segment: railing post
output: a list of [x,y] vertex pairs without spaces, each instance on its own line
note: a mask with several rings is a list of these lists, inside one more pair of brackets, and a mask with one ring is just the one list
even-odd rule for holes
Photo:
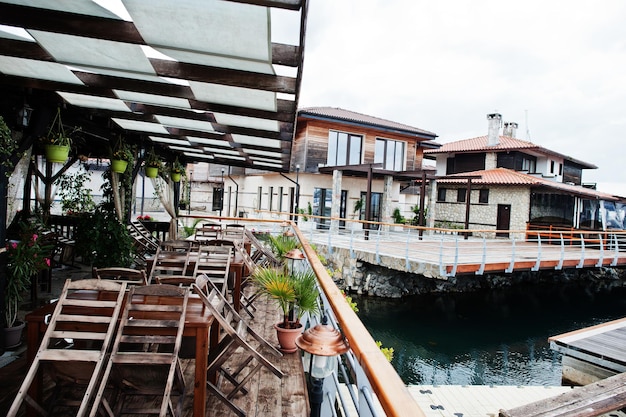
[[381,235],[381,226],[379,225],[378,229],[376,245],[376,263],[379,264],[380,264],[380,257],[379,250]]
[[455,255],[453,267],[451,274],[449,276],[455,277],[457,269],[458,265],[459,247],[459,242],[458,235],[455,240]]
[[407,234],[406,246],[405,253],[405,270],[408,271],[410,270],[409,255],[409,250],[410,236],[411,230],[409,227]]
[[329,254],[332,254],[333,252],[331,245],[331,230],[329,227],[328,232],[328,244],[327,242],[328,250]]
[[542,249],[541,240],[541,236],[539,233],[537,242],[538,248],[537,259],[535,264],[531,269],[532,271],[536,271],[539,270],[540,265],[541,261]]
[[584,266],[585,252],[585,244],[584,237],[583,233],[580,233],[581,247],[581,257],[579,262],[576,267],[577,268],[581,268]]
[[443,237],[440,237],[440,244],[439,261],[439,265],[440,275],[443,276],[447,276],[447,272],[445,270],[443,262]]
[[511,273],[514,269],[515,259],[516,253],[515,249],[516,249],[515,243],[515,239],[514,237],[511,241],[512,246],[511,255],[511,260],[509,266],[505,271],[507,273]]
[[564,239],[562,231],[560,234],[560,241],[561,245],[560,258],[559,262],[555,268],[555,270],[561,270],[563,265],[564,259],[564,254],[565,250],[564,245]]
[[598,236],[599,236],[600,252],[600,256],[595,266],[597,267],[601,267],[603,263],[604,255],[604,246],[602,237],[602,233],[599,233]]
[[354,229],[352,229],[351,232],[349,248],[350,254],[351,259],[354,259],[356,257],[355,254],[353,247],[354,233]]
[[618,240],[617,235],[616,233],[613,233],[612,236],[614,240],[615,250],[615,255],[613,260],[610,265],[611,266],[616,266],[618,261],[619,255],[619,244]]
[[478,275],[482,275],[484,272],[486,261],[486,254],[487,250],[486,239],[484,235],[483,238],[483,248],[481,264],[478,270],[475,274]]

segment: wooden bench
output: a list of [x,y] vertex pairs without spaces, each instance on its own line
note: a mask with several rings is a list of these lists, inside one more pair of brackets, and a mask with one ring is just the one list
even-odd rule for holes
[[626,373],[623,373],[580,387],[559,395],[508,410],[499,410],[499,417],[572,417],[588,417],[597,416],[626,407]]

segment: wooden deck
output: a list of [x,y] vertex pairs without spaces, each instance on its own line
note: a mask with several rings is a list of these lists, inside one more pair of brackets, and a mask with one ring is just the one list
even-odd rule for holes
[[[233,400],[246,412],[248,417],[271,416],[281,416],[285,417],[309,415],[308,395],[306,389],[304,373],[299,353],[293,353],[273,361],[282,372],[286,375],[281,379],[264,369],[257,373],[248,386],[249,392],[246,396],[240,395]],[[0,368],[0,415],[6,415],[28,369],[24,353],[17,360],[4,367]],[[258,309],[251,325],[270,342],[277,344],[276,335],[272,325],[279,320],[280,314],[272,303],[270,304],[260,298],[255,304]],[[187,389],[183,417],[193,417],[193,389],[195,364],[193,359],[183,359],[183,367]],[[207,392],[206,416],[233,416],[236,415],[214,396]],[[238,362],[236,355],[226,364],[236,367]]]
[[585,385],[616,374],[626,372],[626,318],[624,318],[548,338],[552,349],[562,354],[563,376],[564,382]]

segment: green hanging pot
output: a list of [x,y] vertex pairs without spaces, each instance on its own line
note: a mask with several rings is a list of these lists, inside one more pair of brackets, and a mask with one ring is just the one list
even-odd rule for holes
[[123,160],[112,160],[111,163],[111,168],[113,172],[118,173],[124,173],[126,170],[128,163],[127,161]]
[[145,169],[145,173],[148,178],[156,178],[158,175],[158,167],[146,167]]
[[55,163],[64,163],[68,159],[70,148],[70,146],[50,145],[45,145],[45,156],[47,161]]
[[173,182],[180,182],[181,178],[181,173],[176,173],[172,172],[171,174],[171,178]]

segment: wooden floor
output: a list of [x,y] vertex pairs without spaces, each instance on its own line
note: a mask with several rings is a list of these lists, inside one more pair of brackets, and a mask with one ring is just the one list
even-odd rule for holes
[[[255,375],[248,387],[249,394],[237,396],[234,400],[250,417],[261,416],[274,417],[309,416],[309,408],[303,369],[299,353],[287,354],[281,359],[271,359],[285,375],[282,379],[263,369]],[[0,369],[0,416],[6,415],[28,369],[24,353],[17,360]],[[250,321],[252,326],[273,344],[277,345],[276,335],[272,325],[279,321],[280,314],[273,304],[268,303],[264,300],[259,300],[255,303],[258,309],[255,315],[255,319]],[[187,390],[183,416],[192,417],[194,359],[183,359],[183,365]],[[206,416],[234,416],[235,414],[214,396],[208,393]],[[237,364],[237,358],[235,354],[226,364],[235,367]],[[64,281],[66,277],[57,277],[56,280]]]

